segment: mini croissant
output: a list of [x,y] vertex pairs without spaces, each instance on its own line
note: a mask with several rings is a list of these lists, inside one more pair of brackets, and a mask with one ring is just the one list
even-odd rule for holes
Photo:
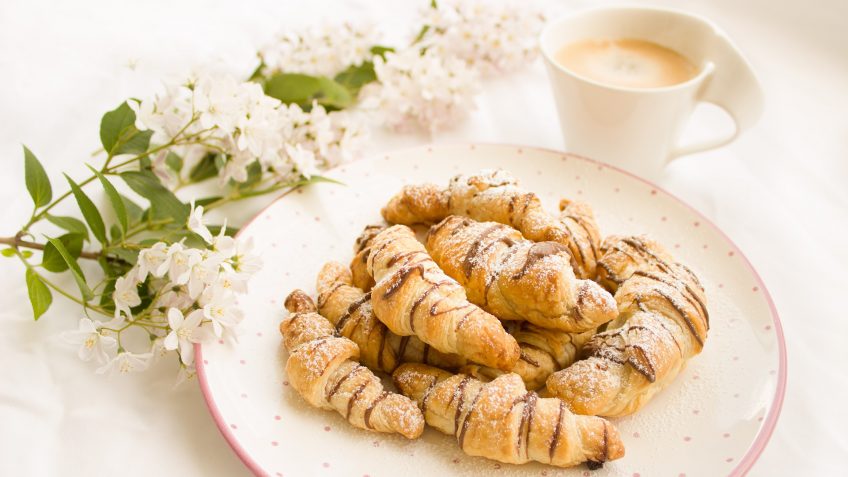
[[354,341],[360,348],[360,361],[370,368],[390,373],[402,362],[422,362],[445,369],[455,369],[468,362],[458,355],[442,353],[414,336],[399,336],[393,333],[375,317],[370,300],[370,294],[352,285],[351,273],[347,267],[335,262],[329,262],[323,266],[318,275],[318,312],[332,322],[339,334]]
[[581,332],[593,329],[617,317],[616,303],[612,296],[598,284],[590,280],[580,280],[575,277],[566,247],[556,242],[531,242],[511,227],[496,222],[478,222],[462,216],[450,216],[430,228],[426,241],[426,248],[438,265],[465,288],[470,301],[503,320],[525,320],[540,326],[572,332]]
[[509,370],[519,358],[520,351],[516,340],[506,332],[498,319],[468,301],[464,290],[459,284],[444,273],[427,253],[410,228],[402,225],[396,225],[377,234],[371,242],[371,251],[368,257],[368,270],[377,283],[371,291],[371,302],[375,314],[393,333],[403,336],[416,335],[424,342],[445,353],[457,354],[474,362],[500,369]]
[[[573,333],[543,328],[527,322],[517,322],[505,322],[506,329],[518,342],[521,350],[519,359],[513,367],[508,371],[519,375],[529,390],[536,390],[543,387],[547,379],[551,374],[572,364],[579,358],[581,348],[590,340],[596,331],[592,330],[581,333]],[[486,382],[506,373],[505,371],[470,363],[460,368],[460,372],[471,375]]]
[[506,463],[519,464],[534,461],[566,468],[586,461],[592,469],[624,455],[624,448],[617,429],[602,417],[574,415],[561,400],[554,398],[541,398],[534,392],[526,390],[520,378],[514,374],[506,374],[489,383],[483,383],[467,375],[453,375],[440,369],[418,364],[404,364],[393,373],[393,381],[403,394],[415,400],[423,412],[427,423],[444,433],[455,436],[461,449],[469,455],[485,457]]
[[[318,297],[318,312],[334,324],[339,334],[354,341],[360,348],[360,362],[370,368],[390,373],[401,363],[410,362],[423,363],[449,370],[459,369],[463,372],[488,381],[504,373],[498,369],[475,364],[455,354],[441,353],[414,336],[401,337],[393,333],[374,316],[370,301],[370,295],[351,285],[351,274],[341,263],[329,262],[322,267],[317,279]],[[520,357],[510,371],[519,374],[529,389],[539,389],[552,373],[569,365],[577,359],[578,351],[595,332],[571,333],[541,328],[526,322],[507,322],[506,329],[516,340],[520,347]]]
[[335,336],[333,326],[324,318],[315,312],[315,305],[303,291],[296,290],[287,297],[285,305],[292,314],[280,323],[280,330],[289,353],[286,365],[286,372],[293,388],[311,405],[318,408],[335,410],[356,427],[379,432],[398,433],[409,439],[417,438],[423,432],[424,422],[421,412],[412,401],[401,395],[385,391],[379,378],[355,360],[360,354],[356,344],[348,339]]
[[599,262],[601,281],[616,292],[620,316],[608,325],[607,330],[594,336],[585,347],[590,357],[550,376],[547,382],[548,389],[566,402],[573,411],[582,414],[610,416],[623,416],[637,411],[677,376],[689,359],[702,351],[709,325],[704,291],[697,278],[687,267],[673,261],[668,253],[657,243],[644,237],[611,237],[604,241],[604,254]]
[[574,273],[578,278],[591,279],[595,277],[600,237],[597,225],[590,208],[586,204],[564,200],[560,202],[561,214],[557,217],[545,211],[537,195],[520,188],[516,179],[504,170],[489,170],[470,176],[459,175],[453,178],[446,189],[430,184],[406,186],[382,209],[382,215],[389,222],[409,225],[437,223],[452,214],[466,216],[476,220],[497,222],[514,227],[527,239],[537,242],[553,241],[562,244],[569,252]]

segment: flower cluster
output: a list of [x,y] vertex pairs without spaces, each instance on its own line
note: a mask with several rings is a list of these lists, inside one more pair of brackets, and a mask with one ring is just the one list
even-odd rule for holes
[[[269,173],[276,182],[289,182],[301,176],[309,177],[322,168],[333,166],[349,158],[359,147],[363,137],[362,130],[348,112],[328,112],[317,103],[307,112],[295,104],[285,105],[278,100],[266,95],[260,85],[252,82],[240,82],[229,76],[221,75],[202,75],[181,86],[168,86],[164,94],[136,104],[138,128],[153,130],[155,141],[164,142],[179,138],[182,145],[176,149],[190,162],[199,160],[209,152],[217,153],[221,159],[219,174],[222,181],[245,182],[248,178],[249,166],[258,161],[263,173]],[[153,158],[153,171],[168,185],[173,186],[179,180],[166,164],[167,151]]]
[[333,76],[351,65],[358,65],[371,58],[370,48],[377,43],[376,30],[367,25],[354,26],[347,23],[339,25],[326,25],[297,32],[290,32],[282,35],[275,41],[262,48],[259,52],[265,74],[274,72],[299,73],[317,76]]
[[439,0],[436,6],[428,8],[422,14],[424,22],[428,29],[422,41],[423,45],[438,52],[440,56],[454,56],[460,58],[484,75],[513,71],[533,61],[538,54],[537,37],[544,24],[544,16],[525,1],[521,3],[513,2],[472,0]]
[[385,59],[375,57],[375,71],[379,84],[366,93],[364,101],[367,107],[372,107],[382,115],[385,124],[398,130],[408,130],[419,126],[434,131],[453,125],[465,116],[474,106],[473,97],[479,90],[476,72],[458,58],[441,56],[434,51],[413,47],[397,53],[387,53]]
[[[124,276],[117,278],[112,296],[115,308],[113,320],[103,323],[85,318],[81,320],[77,331],[65,334],[66,341],[80,345],[79,357],[87,361],[93,359],[102,365],[96,372],[118,372],[123,373],[145,370],[155,358],[167,351],[177,350],[184,370],[193,370],[194,358],[194,344],[208,341],[214,338],[233,341],[237,339],[239,323],[243,320],[242,311],[236,306],[236,295],[245,293],[249,277],[262,266],[259,258],[251,254],[252,240],[238,240],[225,234],[225,226],[218,235],[213,235],[203,223],[203,207],[195,207],[192,212],[188,224],[189,229],[204,239],[209,248],[190,248],[179,242],[168,244],[160,242],[140,251],[137,263]],[[121,345],[121,333],[132,327],[144,329],[150,338],[145,352],[130,352]]]

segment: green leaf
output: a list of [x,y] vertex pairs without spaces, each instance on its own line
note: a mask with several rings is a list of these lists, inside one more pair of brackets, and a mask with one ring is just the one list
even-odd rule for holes
[[137,262],[139,251],[119,247],[117,248],[110,249],[110,252],[117,257],[131,265],[133,265]]
[[47,286],[42,280],[37,273],[28,268],[26,272],[26,282],[30,301],[32,306],[34,318],[36,320],[47,311],[52,303],[52,294]]
[[26,186],[34,202],[35,209],[49,204],[52,198],[52,188],[48,177],[41,163],[31,151],[23,145],[25,162],[25,180]]
[[189,179],[193,182],[200,182],[209,178],[217,176],[218,172],[218,168],[216,165],[216,159],[219,155],[210,153],[203,157],[192,169],[189,175]]
[[356,97],[363,86],[369,83],[377,80],[373,62],[366,61],[359,65],[353,65],[336,75],[334,80],[348,90],[351,96]]
[[247,177],[245,181],[238,184],[238,188],[244,190],[259,182],[261,178],[262,174],[262,167],[259,161],[255,161],[248,165],[247,170]]
[[305,110],[309,110],[314,100],[329,110],[343,109],[353,103],[353,97],[346,87],[329,78],[319,77],[296,73],[278,73],[269,78],[265,85],[265,91],[267,95],[274,97],[287,104],[297,104]]
[[106,244],[106,234],[105,225],[100,213],[92,201],[72,179],[66,173],[65,176],[70,185],[73,194],[87,223],[93,234],[102,244]]
[[105,114],[102,118],[100,128],[100,136],[102,145],[110,157],[120,154],[128,154],[132,153],[139,154],[145,152],[148,148],[152,131],[140,131],[135,126],[136,115],[127,102],[123,102],[118,108]]
[[386,53],[395,52],[395,48],[391,47],[383,46],[379,45],[375,45],[370,49],[370,53],[376,56],[380,56],[385,59]]
[[[66,271],[68,266],[65,260],[52,243],[48,242],[45,246],[42,259],[42,266],[47,270],[51,272],[58,273]],[[78,258],[82,250],[83,244],[83,235],[76,233],[68,233],[57,238],[65,247],[68,252],[74,259]]]
[[[222,227],[221,225],[211,225],[207,227],[213,236],[217,236],[219,234]],[[235,234],[239,232],[239,228],[227,226],[225,233],[225,235],[231,237],[235,236]]]
[[195,200],[195,206],[201,206],[205,207],[209,204],[213,203],[223,198],[220,196],[210,196],[212,197],[207,197]]
[[152,174],[136,171],[130,171],[119,174],[131,189],[149,201],[153,212],[152,217],[155,219],[172,218],[174,224],[184,225],[187,221],[189,213],[189,206],[183,203]]
[[141,207],[136,204],[131,200],[124,196],[119,194],[127,212],[128,218],[130,223],[134,223],[140,221],[144,212],[144,211]]
[[415,44],[419,42],[424,39],[424,38],[429,31],[431,27],[430,25],[424,25],[419,32],[411,44]]
[[260,62],[249,77],[247,81],[253,81],[261,79],[263,75],[262,74],[263,70],[266,66],[266,65],[260,56]]
[[120,195],[114,186],[103,174],[92,167],[90,165],[89,168],[99,179],[104,189],[114,211],[122,232],[126,233],[128,226],[128,216],[126,208]]
[[67,264],[79,288],[84,301],[88,301],[93,298],[93,294],[86,281],[85,277],[76,260],[69,252],[61,241],[55,238],[45,237],[55,248]]
[[46,218],[48,221],[61,228],[70,232],[81,234],[85,240],[89,240],[89,234],[86,225],[81,221],[73,217],[63,216],[56,216],[47,214]]
[[10,247],[11,248],[6,248],[1,251],[0,250],[0,254],[5,257],[12,257],[16,256],[15,249]]
[[347,185],[342,182],[328,177],[317,175],[313,175],[308,178],[303,178],[291,184],[294,187],[308,185],[316,183],[330,183],[338,185]]
[[178,173],[182,170],[183,166],[183,159],[177,154],[169,151],[165,159],[165,164],[173,171]]

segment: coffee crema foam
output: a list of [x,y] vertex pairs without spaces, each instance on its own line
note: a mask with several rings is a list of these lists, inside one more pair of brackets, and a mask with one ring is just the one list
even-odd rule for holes
[[567,44],[556,53],[555,59],[558,64],[579,75],[595,81],[613,86],[636,88],[652,88],[670,86],[688,81],[698,74],[699,68],[680,53],[652,42],[638,39],[590,39]]

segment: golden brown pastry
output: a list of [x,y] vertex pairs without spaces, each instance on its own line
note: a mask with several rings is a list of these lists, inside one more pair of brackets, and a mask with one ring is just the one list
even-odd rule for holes
[[[510,334],[514,336],[520,347],[520,358],[509,372],[518,374],[522,379],[529,390],[536,390],[544,386],[547,379],[551,374],[572,364],[578,359],[581,349],[595,333],[595,329],[581,333],[571,333],[558,330],[553,330],[539,327],[528,322],[509,322],[504,325]],[[471,363],[460,368],[460,372],[471,375],[484,381],[489,381],[505,373],[504,371]]]
[[620,314],[607,328],[605,332],[595,335],[585,347],[590,357],[552,375],[547,382],[548,389],[566,402],[573,411],[582,414],[610,416],[623,416],[637,411],[677,376],[688,360],[702,350],[709,326],[704,290],[695,275],[683,265],[674,262],[666,251],[657,243],[644,237],[611,237],[604,241],[604,254],[599,263],[602,279],[607,286],[614,290]]
[[485,457],[506,463],[518,464],[534,461],[566,468],[585,462],[594,467],[624,456],[624,449],[617,428],[601,417],[574,415],[561,400],[554,398],[541,398],[534,392],[526,390],[520,378],[514,374],[505,374],[486,384],[465,374],[453,375],[440,369],[418,364],[406,364],[399,367],[392,376],[399,391],[418,402],[428,424],[444,433],[455,436],[461,449],[469,455]]
[[318,275],[317,283],[318,295],[318,311],[334,325],[339,334],[354,341],[360,348],[360,362],[370,368],[390,373],[402,362],[422,362],[445,369],[456,369],[468,361],[455,354],[446,354],[434,349],[414,336],[399,336],[393,333],[375,317],[370,300],[370,294],[352,285],[351,272],[341,264],[331,261],[323,266]]
[[478,175],[466,176],[460,175],[452,178],[446,189],[429,184],[406,186],[382,209],[382,215],[388,222],[410,225],[419,223],[430,224],[437,222],[452,214],[466,216],[479,221],[494,221],[514,227],[527,239],[538,242],[551,241],[564,245],[570,253],[573,270],[578,278],[591,279],[595,278],[600,236],[591,210],[586,204],[564,200],[560,204],[562,211],[558,218],[545,211],[537,195],[521,189],[515,179],[505,170],[481,171]]
[[356,240],[354,247],[354,257],[350,264],[350,268],[352,276],[352,284],[366,292],[370,291],[375,283],[373,278],[369,273],[367,267],[367,260],[370,253],[370,244],[372,239],[388,226],[377,224],[366,226],[361,234]]
[[286,364],[286,373],[293,388],[311,405],[318,408],[335,410],[355,427],[379,432],[398,433],[409,439],[418,438],[423,431],[424,420],[421,412],[412,401],[401,395],[385,391],[379,378],[366,367],[358,363],[359,350],[356,344],[347,338],[336,337],[334,328],[327,320],[315,312],[315,306],[311,299],[301,291],[297,290],[287,297],[285,305],[292,314],[280,323],[280,331],[289,354]]
[[415,237],[412,230],[402,225],[396,225],[381,232],[371,240],[371,251],[368,258],[368,271],[377,282],[371,292],[371,302],[375,315],[394,333],[403,336],[417,335],[424,342],[445,353],[457,354],[477,363],[501,369],[511,369],[519,358],[519,347],[515,339],[505,331],[499,320],[468,301],[464,289],[455,281],[443,273]]
[[594,329],[618,316],[613,296],[594,281],[576,279],[570,263],[570,256],[565,246],[555,242],[534,242],[527,240],[514,228],[495,222],[479,222],[469,218],[452,215],[431,227],[427,235],[426,248],[438,265],[465,288],[469,300],[503,320],[525,320],[540,326],[572,332],[581,332]]

